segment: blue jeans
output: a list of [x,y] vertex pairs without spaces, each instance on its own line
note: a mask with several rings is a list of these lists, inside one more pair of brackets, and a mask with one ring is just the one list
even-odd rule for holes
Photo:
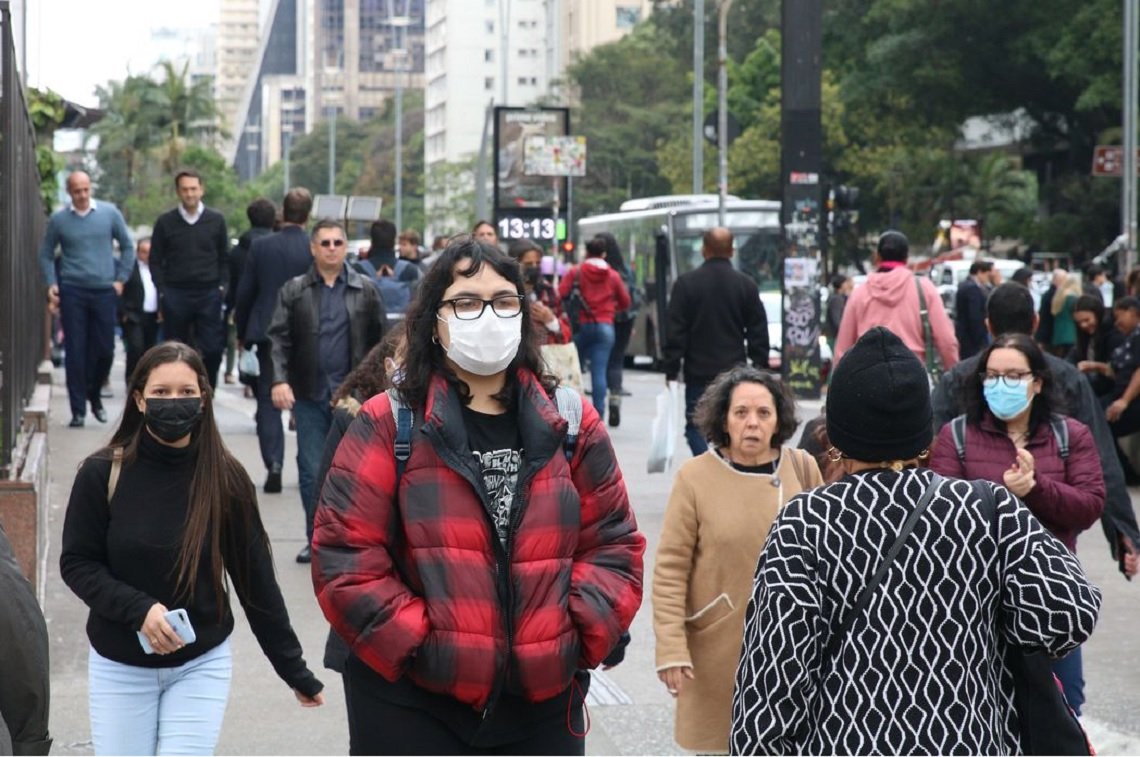
[[101,656],[91,647],[89,655],[89,704],[92,737],[95,755],[209,755],[214,754],[228,699],[232,669],[229,639],[203,655],[180,666],[168,668],[144,668],[115,662]]
[[685,383],[685,434],[686,440],[694,457],[704,453],[708,448],[708,442],[693,423],[693,415],[697,403],[707,388],[709,382],[692,381],[687,379]]
[[332,409],[328,400],[318,401],[296,399],[293,409],[293,416],[296,421],[297,445],[298,449],[297,458],[300,490],[306,525],[307,542],[311,542],[314,514],[319,493],[316,489],[316,477],[323,451],[326,438],[332,423]]
[[592,402],[601,417],[605,416],[607,384],[607,370],[609,359],[615,340],[615,331],[612,324],[602,323],[585,323],[580,326],[578,333],[573,337],[578,350],[580,362],[584,368],[588,360],[590,365]]
[[263,341],[255,343],[260,371],[255,383],[255,390],[257,406],[255,417],[257,434],[262,458],[267,470],[283,466],[285,439],[282,421],[282,412],[273,405],[271,393],[273,370],[271,355],[271,341]]
[[1067,702],[1076,715],[1080,715],[1085,701],[1082,657],[1080,646],[1062,658],[1052,663],[1053,672],[1061,682]]
[[117,302],[114,288],[92,289],[68,285],[60,285],[60,310],[61,324],[64,331],[65,373],[72,417],[85,417],[88,401],[93,409],[101,408],[100,390],[103,380],[108,374],[113,361]]

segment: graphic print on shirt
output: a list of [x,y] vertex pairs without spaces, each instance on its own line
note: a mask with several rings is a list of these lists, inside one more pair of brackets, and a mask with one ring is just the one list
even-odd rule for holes
[[521,457],[520,450],[512,449],[503,449],[487,452],[477,452],[473,453],[481,468],[485,487],[491,507],[491,513],[500,541],[506,546],[512,507],[517,486]]

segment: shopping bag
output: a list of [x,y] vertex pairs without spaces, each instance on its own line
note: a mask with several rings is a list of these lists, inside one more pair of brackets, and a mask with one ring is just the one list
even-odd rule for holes
[[647,473],[656,473],[667,472],[671,466],[675,454],[677,438],[680,426],[680,385],[673,381],[656,396],[656,413],[652,426],[647,469]]
[[257,353],[258,346],[256,344],[240,350],[238,360],[238,367],[239,381],[245,385],[252,385],[259,376],[260,370],[260,365]]
[[583,392],[583,379],[577,349],[574,344],[546,344],[541,346],[541,353],[548,372],[559,379],[560,385],[572,388],[579,392]]

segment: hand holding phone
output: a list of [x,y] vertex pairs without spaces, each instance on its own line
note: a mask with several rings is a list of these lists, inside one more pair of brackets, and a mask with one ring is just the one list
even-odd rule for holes
[[155,603],[151,608],[141,630],[137,632],[140,644],[146,654],[168,654],[196,641],[196,634],[185,609],[180,608],[169,610],[159,603]]

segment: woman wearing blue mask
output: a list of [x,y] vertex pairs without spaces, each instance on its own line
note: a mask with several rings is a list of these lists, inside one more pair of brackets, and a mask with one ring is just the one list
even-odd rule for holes
[[[1074,419],[1060,415],[1052,377],[1039,346],[1025,334],[1000,335],[981,356],[978,366],[983,368],[964,385],[966,413],[942,427],[932,453],[930,467],[944,476],[966,479],[982,479],[1002,484],[1019,497],[1052,534],[1075,553],[1077,534],[1095,524],[1102,511],[1106,492],[1095,444],[1088,428]],[[1084,700],[1079,648],[1053,665],[1070,705],[1078,715]]]

